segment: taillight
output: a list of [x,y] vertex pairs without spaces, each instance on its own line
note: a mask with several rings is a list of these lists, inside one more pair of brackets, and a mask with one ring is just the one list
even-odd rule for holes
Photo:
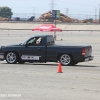
[[92,53],[92,46],[91,48],[91,55]]
[[86,55],[85,54],[85,48],[83,48],[82,51],[82,56]]

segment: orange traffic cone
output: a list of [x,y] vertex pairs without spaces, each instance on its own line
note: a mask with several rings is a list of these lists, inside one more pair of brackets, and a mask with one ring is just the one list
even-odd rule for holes
[[60,62],[58,65],[58,72],[56,73],[62,73],[62,64]]

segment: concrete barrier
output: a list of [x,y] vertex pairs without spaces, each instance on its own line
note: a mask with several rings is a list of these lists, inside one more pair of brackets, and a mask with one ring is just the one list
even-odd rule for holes
[[[84,30],[90,30],[90,31],[92,30],[97,31],[95,30],[100,30],[100,25],[99,24],[95,25],[82,25],[76,24],[78,25],[69,24],[71,25],[65,24],[60,24],[62,23],[56,25],[57,27],[62,29],[63,30],[81,30],[79,31]],[[0,23],[0,29],[4,29],[2,28],[9,29],[30,29],[35,28],[41,25],[41,23],[34,23],[36,24],[30,23]]]

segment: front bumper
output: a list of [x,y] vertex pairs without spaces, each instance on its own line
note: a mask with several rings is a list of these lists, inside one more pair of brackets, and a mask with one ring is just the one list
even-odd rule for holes
[[4,58],[4,53],[0,53],[0,60],[2,60],[3,62]]
[[88,56],[90,57],[85,57],[84,61],[86,62],[89,61],[93,60],[95,58],[92,56]]

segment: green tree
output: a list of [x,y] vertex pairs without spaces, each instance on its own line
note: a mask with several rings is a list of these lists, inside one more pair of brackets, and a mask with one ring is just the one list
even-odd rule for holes
[[11,17],[13,14],[11,10],[11,8],[7,7],[0,7],[0,17],[10,18],[11,20]]

